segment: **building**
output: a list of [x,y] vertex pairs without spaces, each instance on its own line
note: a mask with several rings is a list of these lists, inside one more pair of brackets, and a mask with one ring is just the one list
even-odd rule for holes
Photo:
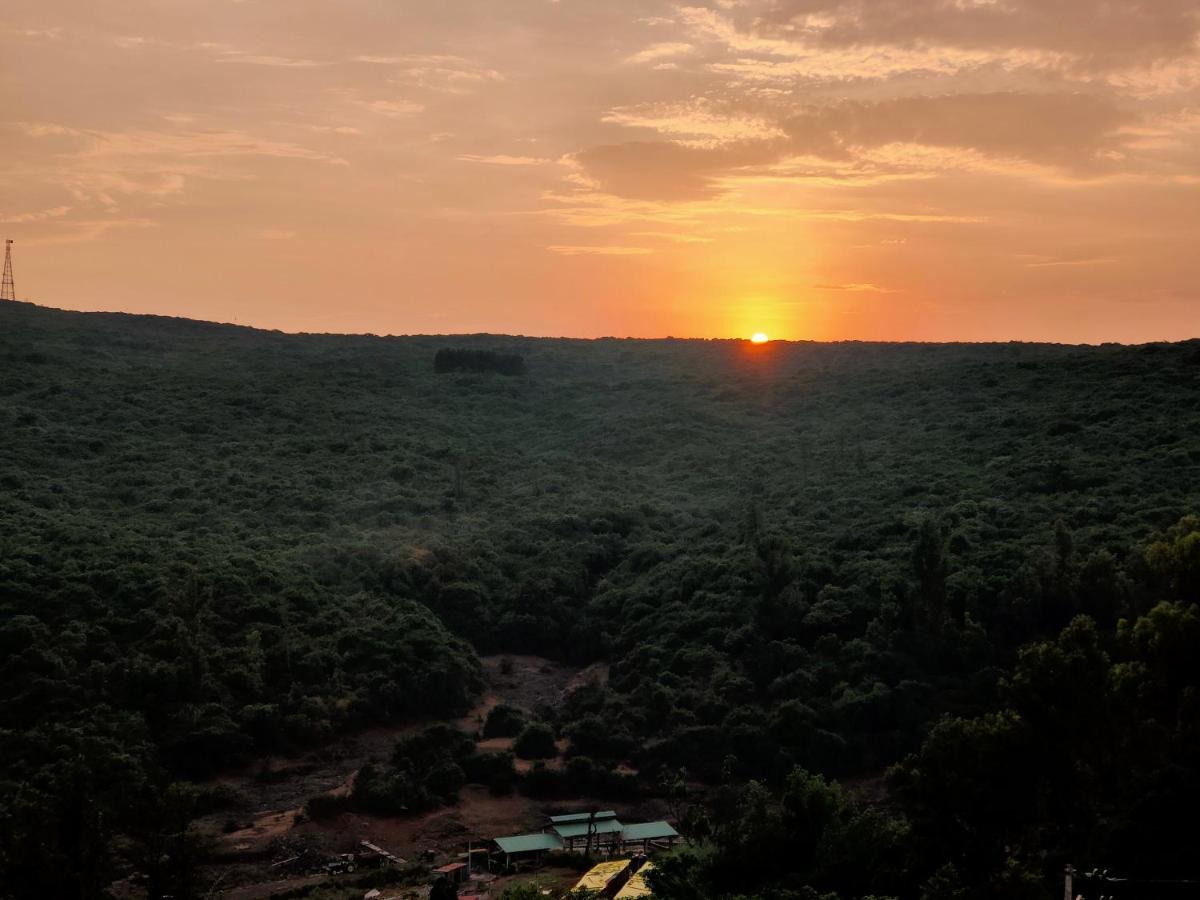
[[614,811],[602,811],[564,814],[548,817],[547,824],[541,833],[497,838],[494,843],[498,852],[504,854],[504,864],[507,868],[515,861],[531,859],[539,863],[543,852],[560,850],[594,852],[612,857],[629,851],[646,855],[655,850],[668,849],[683,838],[668,822],[660,821],[627,825],[618,820]]
[[359,855],[361,859],[373,859],[375,865],[390,865],[399,867],[406,865],[406,861],[402,858],[369,841],[361,840]]
[[552,819],[548,831],[557,835],[563,842],[565,850],[581,850],[607,848],[611,850],[618,847],[624,826],[616,818],[613,812],[592,817],[587,814],[575,814],[568,816],[553,818],[567,820],[556,822]]
[[666,821],[646,822],[624,826],[621,833],[622,851],[638,850],[644,855],[655,849],[670,849],[682,836]]
[[543,854],[548,851],[563,849],[563,842],[556,834],[537,833],[497,838],[494,841],[497,851],[504,856],[504,867],[509,868],[516,862],[531,861],[539,864]]
[[444,877],[453,885],[457,886],[466,882],[469,877],[469,866],[465,863],[450,863],[434,869],[433,872],[436,878]]
[[617,817],[615,811],[605,811],[573,813],[549,816],[548,820],[552,826],[585,823],[590,820],[595,821],[615,820]]

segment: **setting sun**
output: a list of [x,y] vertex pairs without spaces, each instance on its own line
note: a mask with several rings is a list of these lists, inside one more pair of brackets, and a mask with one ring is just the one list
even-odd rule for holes
[[766,333],[758,332],[753,334],[750,339],[752,343],[759,344],[765,343],[769,341],[769,337]]

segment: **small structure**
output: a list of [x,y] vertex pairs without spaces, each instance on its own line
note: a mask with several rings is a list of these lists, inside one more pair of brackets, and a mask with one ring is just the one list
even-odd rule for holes
[[668,823],[661,821],[624,825],[616,816],[615,811],[572,813],[550,816],[542,833],[497,838],[492,842],[498,850],[505,855],[504,866],[510,866],[515,856],[518,860],[532,857],[539,863],[542,852],[559,850],[592,852],[611,857],[630,852],[637,852],[644,856],[655,850],[670,848],[683,837]]
[[670,849],[681,837],[678,832],[666,821],[641,823],[624,826],[621,835],[622,850],[627,850],[640,848],[643,855],[648,854],[651,849]]
[[374,860],[376,865],[404,866],[406,861],[375,844],[363,839],[360,843],[361,849],[359,855],[364,861]]
[[447,879],[452,885],[460,885],[467,882],[469,875],[469,869],[467,864],[462,862],[451,863],[432,869],[436,879],[443,877]]
[[632,871],[630,859],[621,859],[599,863],[582,876],[575,886],[574,890],[583,890],[600,894],[605,897],[612,898],[623,888],[630,878]]
[[514,856],[519,861],[532,859],[536,862],[540,862],[542,854],[548,851],[563,849],[563,841],[555,833],[537,833],[498,838],[493,841],[499,852],[504,854],[506,868],[511,867]]
[[615,817],[610,819],[575,822],[553,825],[552,830],[562,841],[566,850],[613,848],[619,843],[624,826]]
[[12,246],[14,241],[10,239],[5,239],[5,257],[3,267],[3,274],[0,280],[0,300],[14,301],[16,300],[13,276],[12,259]]
[[587,812],[556,815],[547,817],[552,826],[586,823],[590,820],[596,822],[616,819],[616,811],[610,811]]

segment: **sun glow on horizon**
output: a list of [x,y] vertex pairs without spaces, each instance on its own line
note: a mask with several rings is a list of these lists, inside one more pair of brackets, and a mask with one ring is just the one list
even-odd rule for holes
[[769,337],[766,333],[760,332],[756,332],[751,336],[750,341],[755,344],[763,344],[769,341]]

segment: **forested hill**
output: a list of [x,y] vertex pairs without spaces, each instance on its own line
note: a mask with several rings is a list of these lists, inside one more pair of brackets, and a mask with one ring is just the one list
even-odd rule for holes
[[[1198,527],[1182,520],[1200,509],[1200,342],[1139,346],[768,344],[737,342],[287,335],[176,319],[67,312],[0,303],[0,821],[34,835],[78,789],[93,797],[93,812],[143,790],[370,723],[461,712],[481,687],[477,652],[533,652],[578,662],[611,661],[610,682],[576,693],[556,728],[599,766],[631,762],[648,777],[669,766],[711,782],[757,778],[779,785],[796,764],[833,777],[878,772],[916,750],[939,715],[979,715],[1010,701],[1000,679],[1024,644],[1056,637],[1081,612],[1112,650],[1118,618],[1143,616],[1160,601],[1195,601],[1196,574],[1177,558]],[[445,347],[522,356],[525,374],[435,374],[434,355]]]

